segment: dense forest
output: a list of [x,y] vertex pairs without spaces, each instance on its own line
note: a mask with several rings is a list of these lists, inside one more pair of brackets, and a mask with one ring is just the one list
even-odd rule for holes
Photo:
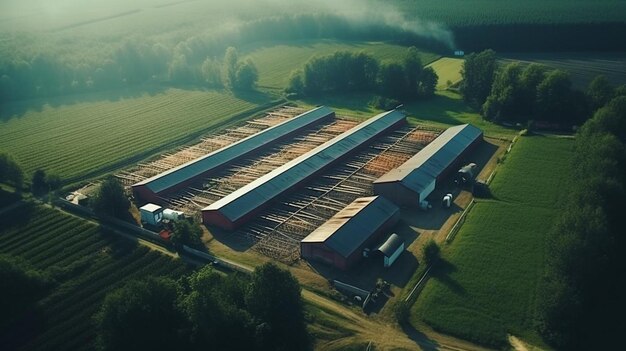
[[548,341],[560,349],[574,350],[611,349],[622,344],[621,333],[626,327],[622,314],[626,307],[623,296],[625,287],[624,280],[620,278],[626,268],[626,259],[621,251],[626,243],[621,218],[626,197],[626,97],[617,97],[596,112],[593,118],[586,122],[576,135],[575,148],[576,155],[571,165],[572,183],[564,188],[564,206],[558,221],[548,234],[549,248],[547,267],[540,296],[539,326]]
[[103,350],[135,350],[140,349],[163,350],[175,349],[196,350],[212,349],[219,350],[306,350],[311,348],[311,341],[306,328],[299,284],[291,274],[272,264],[266,264],[256,269],[250,277],[233,274],[226,276],[217,273],[208,266],[191,275],[176,282],[166,278],[150,278],[143,281],[134,281],[107,296],[100,311],[95,317],[99,332],[98,346]]

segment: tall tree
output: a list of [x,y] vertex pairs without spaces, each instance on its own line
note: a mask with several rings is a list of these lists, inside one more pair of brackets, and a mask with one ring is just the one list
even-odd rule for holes
[[38,169],[33,173],[31,184],[31,191],[33,195],[38,196],[44,194],[48,191],[48,185],[46,181],[46,175],[44,170]]
[[120,182],[114,176],[108,176],[101,184],[99,188],[91,200],[91,206],[96,213],[119,218],[123,218],[128,214],[128,210],[130,206],[130,202],[125,194],[124,189]]
[[171,238],[172,242],[176,245],[186,245],[195,246],[201,243],[200,239],[202,235],[202,231],[198,223],[194,222],[190,222],[186,220],[183,220],[175,222],[173,234]]
[[422,76],[422,72],[423,66],[421,60],[419,56],[419,52],[416,47],[411,47],[407,50],[407,54],[403,62],[404,66],[404,70],[406,75],[407,84],[407,88],[406,95],[412,97],[416,97],[419,92],[419,84],[421,80]]
[[260,331],[263,336],[265,350],[303,350],[310,349],[311,344],[304,320],[304,314],[301,296],[301,289],[296,279],[287,271],[281,269],[273,263],[268,263],[257,268],[252,275],[251,284],[246,297],[246,303],[251,314],[259,320],[268,324],[269,328],[262,327]]
[[479,53],[473,53],[465,57],[462,72],[463,80],[460,87],[464,100],[471,106],[478,109],[483,105],[490,93],[496,69],[496,53],[492,50],[486,50]]
[[435,92],[439,77],[438,76],[432,67],[427,67],[422,70],[420,77],[420,80],[418,90],[418,95],[421,97],[428,98],[433,96]]
[[256,67],[251,59],[247,59],[245,62],[239,63],[237,68],[236,75],[236,88],[242,90],[250,90],[254,88],[254,86],[258,80],[258,71]]
[[237,78],[237,72],[238,64],[239,60],[238,55],[236,48],[232,47],[228,47],[225,53],[223,66],[224,72],[224,81],[227,86],[232,89],[236,86]]
[[149,278],[143,281],[130,281],[122,288],[107,295],[100,310],[95,317],[99,330],[98,347],[103,350],[138,350],[142,349],[157,350],[173,350],[181,347],[180,331],[184,326],[184,317],[177,307],[177,288],[174,281],[163,278]]
[[483,117],[489,120],[511,119],[517,117],[522,111],[522,107],[520,103],[522,99],[522,89],[520,81],[520,77],[522,70],[520,63],[510,63],[497,73],[489,96],[483,105],[482,110]]
[[9,184],[14,186],[17,190],[21,190],[23,185],[24,175],[22,170],[18,163],[7,153],[0,152],[0,182],[5,182]]
[[568,73],[560,70],[553,70],[547,74],[544,80],[537,86],[536,111],[537,118],[541,120],[557,122],[571,122],[574,102],[572,98],[571,80]]
[[614,87],[610,83],[607,78],[603,75],[599,75],[592,80],[589,85],[586,92],[590,107],[594,111],[605,105],[614,97],[615,91]]

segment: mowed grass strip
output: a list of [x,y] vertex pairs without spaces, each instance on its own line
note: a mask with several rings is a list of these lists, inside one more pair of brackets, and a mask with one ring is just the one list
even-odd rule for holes
[[[257,48],[248,48],[247,56],[253,60],[259,71],[259,80],[258,84],[261,89],[277,90],[283,89],[287,86],[291,72],[298,69],[302,69],[308,60],[316,56],[323,56],[332,54],[337,51],[364,52],[382,61],[401,61],[406,56],[407,46],[375,42],[316,41],[295,41],[285,44],[280,44]],[[435,60],[440,56],[427,52],[421,52],[421,60],[425,65]]]
[[437,73],[438,77],[438,83],[436,87],[437,90],[443,90],[461,81],[462,79],[461,71],[463,66],[464,60],[459,58],[443,57],[439,59],[427,65],[427,66],[432,68]]
[[39,168],[66,178],[77,178],[86,173],[103,169],[138,154],[149,151],[185,138],[189,135],[226,122],[234,116],[268,101],[247,101],[226,92],[216,91],[189,91],[177,89],[169,89],[159,93],[110,101],[105,98],[96,102],[82,102],[52,107],[46,104],[39,110],[27,108],[26,112],[4,117],[0,122],[0,149],[11,153],[29,174]]
[[533,136],[520,138],[494,178],[491,187],[494,196],[494,200],[481,200],[474,206],[453,242],[444,248],[443,259],[434,269],[432,276],[411,310],[411,319],[414,326],[424,322],[439,331],[490,346],[504,346],[508,333],[535,341],[541,341],[533,328],[539,281],[543,271],[547,247],[547,234],[558,212],[558,199],[566,192],[569,174],[568,165],[572,157],[573,140],[564,138]]

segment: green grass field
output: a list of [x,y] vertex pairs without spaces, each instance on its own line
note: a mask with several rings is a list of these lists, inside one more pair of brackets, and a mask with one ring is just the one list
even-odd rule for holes
[[[400,61],[405,57],[408,47],[392,44],[373,42],[366,43],[356,42],[357,43],[334,41],[302,41],[283,44],[276,44],[254,48],[244,48],[248,52],[247,56],[254,61],[259,71],[259,80],[258,85],[261,89],[276,90],[282,90],[287,86],[290,75],[292,71],[303,68],[305,63],[312,57],[328,55],[338,51],[365,52],[382,61]],[[436,60],[440,56],[427,52],[422,52],[421,56],[422,62],[426,64]]]
[[[3,106],[8,112],[0,121],[0,149],[8,152],[14,156],[28,174],[39,168],[58,174],[65,179],[75,180],[88,175],[94,176],[100,171],[109,171],[124,165],[125,160],[138,155],[148,156],[151,152],[168,147],[170,148],[194,135],[233,121],[235,116],[269,101],[267,97],[259,96],[244,100],[226,92],[170,89],[151,94],[143,93],[134,96],[109,100],[103,93],[83,98],[96,100],[64,104],[63,98],[53,102],[54,106],[46,105],[40,108],[30,108],[27,101]],[[26,112],[14,112],[21,108]]]
[[428,66],[433,68],[437,74],[439,79],[438,78],[437,90],[444,90],[450,86],[455,84],[461,81],[462,77],[461,72],[464,60],[459,58],[442,57],[426,66]]
[[490,187],[495,199],[479,200],[469,213],[465,222],[452,243],[444,248],[442,261],[436,266],[430,279],[411,310],[414,326],[424,322],[439,331],[490,346],[504,346],[508,333],[540,343],[533,326],[534,314],[536,310],[537,288],[543,270],[547,247],[546,235],[558,212],[559,200],[567,190],[568,166],[573,154],[573,140],[564,138],[534,136],[521,137],[499,169]]
[[22,207],[0,216],[3,225],[0,229],[0,253],[21,257],[36,269],[46,272],[55,278],[56,284],[37,304],[38,313],[32,322],[35,326],[39,323],[39,328],[34,328],[26,343],[21,349],[89,350],[94,348],[95,331],[92,316],[99,308],[106,293],[123,285],[126,281],[143,278],[147,276],[170,276],[176,278],[189,271],[182,262],[143,247],[139,247],[126,240],[104,232],[95,225],[55,210],[29,204],[27,208]]

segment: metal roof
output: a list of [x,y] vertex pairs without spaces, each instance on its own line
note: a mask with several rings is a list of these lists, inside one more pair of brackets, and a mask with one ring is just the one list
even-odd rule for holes
[[329,107],[321,106],[280,123],[241,140],[226,146],[201,157],[142,181],[133,185],[133,187],[140,186],[145,186],[155,193],[161,192],[188,180],[192,179],[206,172],[220,167],[250,152],[276,141],[285,135],[306,127],[334,113]]
[[145,205],[141,207],[140,206],[140,211],[148,212],[150,213],[154,213],[162,210],[162,207],[158,205],[150,203],[149,203]]
[[339,212],[334,216],[302,240],[303,243],[326,243],[324,244],[344,257],[348,257],[356,250],[382,226],[398,213],[400,209],[390,201],[381,196],[371,196],[357,199]]
[[253,211],[314,174],[373,138],[381,134],[394,125],[405,119],[405,115],[401,111],[392,110],[375,116],[369,119],[355,127],[261,177],[203,209],[203,211],[212,211],[219,210],[221,214],[233,222]]
[[404,240],[399,236],[395,233],[392,233],[386,241],[378,247],[377,251],[379,251],[388,257],[392,256],[404,242]]
[[425,147],[399,167],[390,171],[375,181],[374,184],[381,183],[400,182],[408,188],[418,193],[420,193],[449,166],[461,155],[466,148],[482,135],[482,131],[478,127],[468,124],[450,127]]

